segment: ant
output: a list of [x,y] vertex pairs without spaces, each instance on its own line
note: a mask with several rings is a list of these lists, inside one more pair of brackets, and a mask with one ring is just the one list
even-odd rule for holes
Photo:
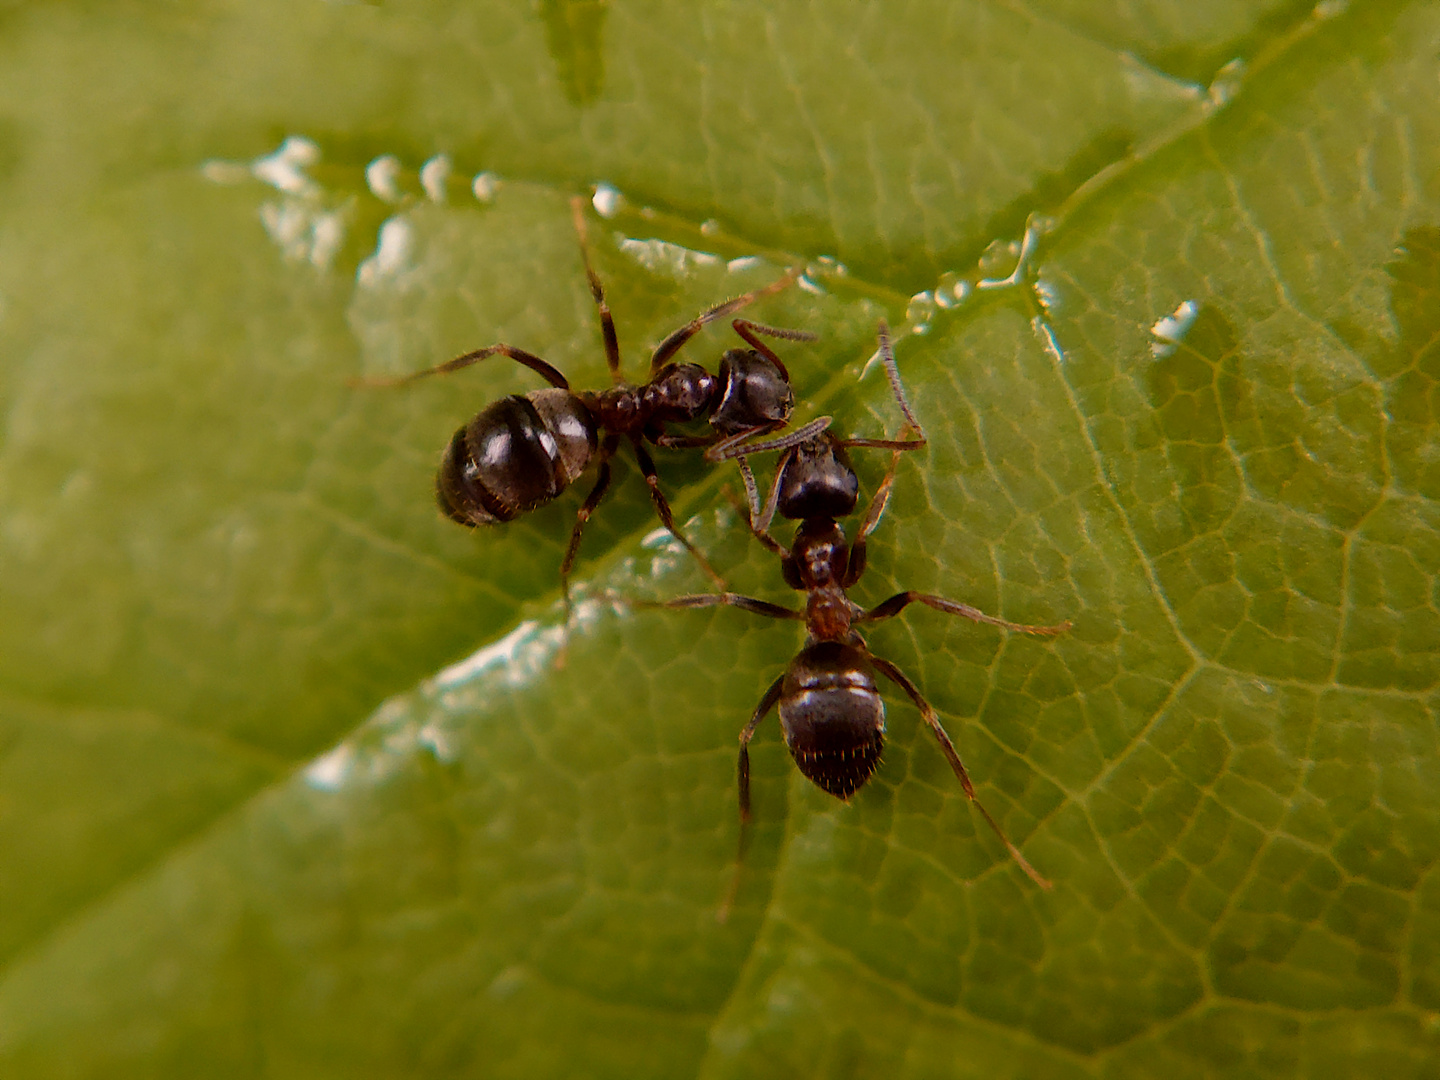
[[[662,447],[707,447],[721,454],[786,425],[795,404],[787,368],[759,335],[797,341],[815,341],[815,335],[735,318],[731,325],[750,348],[726,350],[715,376],[695,363],[675,363],[673,357],[703,326],[787,287],[799,276],[795,269],[771,284],[712,307],[665,338],[652,354],[648,381],[639,387],[623,380],[617,333],[600,281],[590,263],[582,197],[576,196],[570,204],[590,291],[597,307],[612,386],[600,391],[573,391],[564,374],[538,356],[503,342],[467,352],[441,365],[400,378],[363,380],[366,385],[399,386],[434,375],[458,371],[498,353],[541,375],[550,388],[502,398],[485,407],[455,433],[444,451],[436,480],[437,503],[442,511],[461,525],[476,527],[507,522],[551,502],[593,463],[599,466],[596,483],[578,511],[560,571],[567,610],[570,606],[569,577],[585,526],[611,483],[610,461],[625,438],[631,442],[660,521],[721,589],[725,583],[676,525],[646,442]],[[666,426],[705,418],[714,431],[706,435],[672,435]]]
[[[742,854],[746,827],[751,818],[748,745],[760,722],[776,706],[786,745],[801,772],[823,790],[845,801],[864,785],[878,766],[884,743],[885,709],[877,688],[877,671],[909,696],[932,731],[964,791],[1021,869],[1042,889],[1052,888],[1011,842],[977,798],[967,770],[934,709],[911,680],[893,663],[872,653],[855,627],[893,618],[913,602],[1003,629],[1050,637],[1070,629],[1070,621],[1048,626],[1020,624],[985,614],[970,605],[915,591],[900,592],[867,611],[845,593],[860,580],[866,566],[866,545],[889,500],[901,453],[926,446],[925,434],[905,398],[885,321],[878,326],[879,354],[906,423],[899,440],[841,439],[825,430],[827,417],[774,440],[725,449],[715,456],[725,458],[777,449],[783,451],[763,514],[749,526],[758,541],[780,557],[784,582],[807,595],[804,612],[730,592],[689,595],[647,606],[686,608],[730,606],[771,618],[804,621],[808,633],[804,647],[765,692],[739,738],[738,782]],[[856,511],[860,487],[847,451],[858,446],[892,449],[891,465],[869,504],[852,545],[838,520]],[[801,522],[788,551],[767,532],[776,509],[784,517]],[[720,913],[728,915],[734,885]]]

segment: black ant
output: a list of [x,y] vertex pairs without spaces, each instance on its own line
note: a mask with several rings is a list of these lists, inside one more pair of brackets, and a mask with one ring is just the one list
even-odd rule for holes
[[[729,592],[682,596],[653,606],[696,608],[729,605],[766,617],[804,621],[807,631],[806,645],[765,692],[740,737],[738,782],[743,844],[750,811],[748,744],[761,720],[776,706],[787,748],[802,773],[824,791],[847,801],[875,772],[884,745],[885,709],[877,688],[877,671],[903,690],[920,710],[966,794],[1018,864],[1042,889],[1052,887],[1026,860],[979,801],[965,767],[936,712],[914,684],[896,665],[872,653],[855,627],[892,618],[913,603],[1013,631],[1051,637],[1070,629],[1070,621],[1050,626],[1020,624],[990,616],[969,605],[925,593],[904,591],[867,610],[854,603],[845,592],[859,581],[866,567],[866,544],[888,502],[901,453],[926,446],[926,438],[905,397],[885,322],[878,327],[879,353],[906,422],[900,440],[841,439],[825,431],[827,417],[783,437],[722,451],[717,458],[783,449],[764,513],[749,525],[757,540],[780,557],[785,583],[808,594],[804,612]],[[893,452],[889,469],[870,502],[852,545],[837,520],[856,511],[860,486],[846,450],[858,447],[890,448]],[[776,509],[784,517],[801,522],[788,551],[767,532]]]
[[[812,334],[735,319],[731,325],[750,348],[725,351],[716,376],[695,363],[675,363],[672,358],[703,326],[789,286],[799,274],[793,270],[772,284],[714,306],[670,334],[652,353],[648,382],[638,387],[623,380],[617,334],[600,280],[590,265],[582,197],[570,203],[589,287],[598,311],[612,387],[598,391],[572,391],[566,377],[546,360],[505,342],[470,351],[438,366],[397,379],[364,380],[366,385],[402,385],[433,375],[455,372],[499,353],[539,374],[551,388],[505,397],[485,407],[454,435],[443,454],[436,481],[437,503],[456,522],[473,527],[507,522],[551,502],[593,463],[598,465],[598,479],[578,512],[559,574],[568,608],[569,578],[585,525],[611,483],[610,460],[624,439],[630,440],[660,521],[722,589],[725,583],[676,525],[645,441],[661,447],[707,447],[721,454],[784,426],[795,404],[787,368],[758,335],[800,341],[815,340]],[[706,435],[671,435],[666,425],[707,418],[714,432]]]

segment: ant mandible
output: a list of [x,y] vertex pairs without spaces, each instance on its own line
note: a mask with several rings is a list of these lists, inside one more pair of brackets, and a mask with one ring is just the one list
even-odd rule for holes
[[[645,441],[661,447],[706,447],[722,453],[785,426],[795,404],[787,368],[759,335],[797,341],[815,341],[815,335],[736,319],[731,325],[750,348],[726,350],[715,376],[696,363],[675,363],[672,358],[703,326],[784,289],[799,276],[794,269],[773,283],[710,308],[666,337],[652,354],[648,382],[639,386],[624,382],[614,322],[599,279],[590,264],[582,197],[576,196],[570,205],[592,298],[597,307],[612,386],[600,391],[573,391],[562,372],[530,352],[502,342],[474,350],[435,367],[399,378],[362,380],[367,385],[394,386],[460,370],[496,354],[503,355],[540,375],[551,387],[499,399],[484,408],[455,433],[444,452],[435,483],[440,509],[459,524],[476,527],[511,521],[552,501],[593,463],[598,465],[598,479],[577,514],[560,572],[566,606],[570,606],[569,577],[586,524],[611,484],[610,460],[625,438],[632,444],[659,519],[721,589],[724,581],[676,526]],[[672,435],[666,425],[707,418],[714,432],[706,435]]]
[[[874,774],[884,745],[885,711],[875,676],[877,671],[909,696],[932,731],[964,791],[1017,864],[1043,889],[1052,885],[1032,867],[977,798],[968,772],[932,705],[899,667],[872,652],[855,627],[895,617],[913,602],[1003,629],[1049,637],[1070,629],[1070,621],[1048,626],[1021,624],[990,616],[967,604],[916,591],[901,592],[866,611],[846,596],[865,571],[867,539],[887,506],[901,453],[926,446],[926,437],[904,394],[884,320],[878,329],[879,353],[906,424],[900,440],[841,439],[824,430],[830,419],[823,418],[780,438],[724,450],[714,456],[721,458],[783,449],[763,515],[749,524],[758,541],[781,558],[782,575],[789,586],[807,594],[804,612],[730,592],[683,596],[655,605],[675,608],[736,607],[765,617],[804,621],[808,633],[804,647],[765,692],[740,736],[738,779],[742,834],[751,817],[748,745],[760,722],[776,707],[786,745],[801,772],[823,790],[846,801]],[[858,447],[890,448],[893,452],[888,471],[871,499],[852,546],[837,519],[855,512],[860,486],[846,450]],[[788,551],[767,532],[776,509],[784,517],[801,522]]]

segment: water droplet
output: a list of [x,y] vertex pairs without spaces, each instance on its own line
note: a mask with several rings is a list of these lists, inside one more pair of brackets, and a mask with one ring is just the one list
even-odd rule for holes
[[273,154],[256,159],[252,164],[250,170],[255,177],[288,194],[296,195],[313,191],[316,186],[303,170],[319,161],[320,151],[317,145],[309,139],[299,136],[289,136]]
[[626,237],[620,244],[620,249],[630,255],[652,272],[665,271],[678,278],[686,275],[691,265],[715,266],[720,263],[719,257],[710,253],[695,251],[679,245],[657,239],[641,240]]
[[805,273],[796,279],[796,284],[800,289],[813,295],[821,296],[826,294],[825,287],[811,277],[809,273]]
[[200,167],[202,176],[213,183],[232,185],[245,181],[252,176],[251,168],[236,163],[215,159],[204,162]]
[[741,273],[762,265],[763,261],[758,256],[743,256],[730,260],[727,264],[727,271],[731,273]]
[[346,744],[340,744],[311,762],[303,772],[304,779],[310,787],[324,791],[338,791],[343,784],[350,771],[354,754],[352,748]]
[[930,330],[932,321],[937,310],[934,295],[927,290],[914,295],[907,306],[906,321],[910,328],[910,332],[914,334],[927,334]]
[[288,258],[304,258],[306,251],[305,239],[311,226],[310,216],[302,206],[292,200],[280,203],[268,202],[261,206],[260,213],[262,224],[271,237]]
[[700,231],[703,236],[709,237],[717,235],[721,230],[721,226],[718,220],[711,218],[703,222],[700,226]]
[[987,277],[995,277],[1008,276],[1013,270],[1020,253],[1020,244],[1016,241],[1005,241],[996,239],[989,244],[978,260],[978,269]]
[[446,197],[446,189],[451,168],[450,158],[443,154],[436,154],[422,165],[419,173],[420,183],[426,194],[433,202],[443,202]]
[[398,185],[398,179],[402,169],[399,159],[393,155],[384,155],[375,159],[366,167],[365,174],[366,183],[373,195],[384,201],[392,203],[399,202],[403,196]]
[[946,271],[940,278],[933,292],[934,300],[939,309],[948,310],[953,308],[964,299],[957,290],[960,284],[960,280],[957,274],[952,271]]
[[1246,62],[1238,57],[1230,61],[1219,70],[1207,91],[1207,98],[1211,108],[1225,107],[1240,89],[1246,70]]
[[343,242],[346,223],[344,211],[335,211],[320,214],[315,217],[311,232],[312,242],[309,257],[311,263],[318,268],[327,270]]
[[1151,343],[1152,354],[1157,360],[1171,356],[1183,340],[1198,316],[1200,309],[1199,303],[1193,299],[1182,302],[1172,314],[1160,318],[1151,328],[1151,333],[1157,340]]
[[483,203],[489,203],[493,201],[501,184],[500,178],[494,172],[486,171],[475,175],[472,185],[472,190],[476,199]]
[[1037,301],[1044,312],[1048,315],[1053,313],[1060,300],[1059,293],[1048,279],[1041,278],[1034,281],[1034,290]]
[[363,261],[357,271],[357,276],[361,285],[372,286],[379,284],[383,279],[396,277],[407,263],[412,245],[412,232],[408,223],[400,218],[390,218],[380,227],[376,250],[370,257]]
[[618,213],[624,202],[624,197],[618,189],[608,183],[602,182],[596,185],[592,201],[595,210],[602,218],[609,219]]

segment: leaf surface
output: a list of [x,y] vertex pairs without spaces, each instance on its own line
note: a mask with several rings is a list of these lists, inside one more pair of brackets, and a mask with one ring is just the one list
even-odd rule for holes
[[[1425,4],[1132,6],[1104,15],[1068,2],[871,5],[851,14],[726,2],[698,8],[547,1],[536,6],[210,4],[191,13],[12,8],[0,81],[0,336],[0,961],[0,1059],[6,1076],[832,1076],[1427,1075],[1440,1037],[1437,749],[1440,225],[1439,13]],[[535,384],[503,363],[397,390],[348,383],[411,372],[495,339],[541,352],[583,387],[607,380],[566,200],[602,181],[626,198],[591,234],[632,377],[665,334],[711,304],[809,261],[822,288],[764,300],[755,318],[820,334],[818,345],[781,344],[807,418],[873,438],[900,425],[881,372],[862,374],[882,314],[905,331],[896,352],[930,446],[903,460],[856,599],[868,605],[906,587],[946,594],[1015,621],[1075,621],[1069,635],[1041,642],[913,608],[869,637],[938,707],[988,807],[1056,890],[1035,889],[969,805],[912,705],[895,692],[881,771],[848,806],[803,781],[768,720],[753,746],[756,821],[730,922],[714,920],[735,865],[735,734],[800,643],[800,628],[735,611],[655,611],[620,602],[704,590],[707,581],[664,539],[631,464],[585,533],[578,622],[565,631],[556,571],[581,490],[501,531],[468,534],[429,507],[436,451],[481,403]],[[672,454],[661,475],[688,532],[739,591],[796,604],[722,493],[734,476]],[[1016,290],[961,296],[1037,209],[1057,216],[1038,258],[1041,309]],[[254,165],[287,134],[311,141],[319,161]],[[722,326],[690,347],[706,363],[731,344]],[[873,452],[857,462],[871,492],[888,464]]]

